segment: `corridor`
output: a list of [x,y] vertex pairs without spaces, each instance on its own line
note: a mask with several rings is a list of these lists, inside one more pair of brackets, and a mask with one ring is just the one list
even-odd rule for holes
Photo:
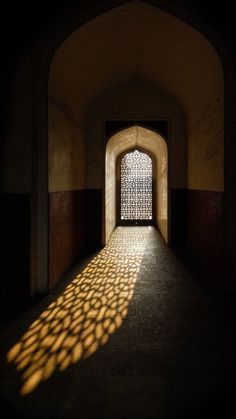
[[99,419],[167,419],[216,417],[216,413],[226,412],[226,397],[229,393],[232,364],[232,344],[230,334],[230,310],[226,297],[210,294],[194,278],[166,245],[155,227],[117,227],[107,246],[92,257],[79,264],[47,297],[1,332],[0,390],[1,394],[2,418],[12,415],[16,418]]

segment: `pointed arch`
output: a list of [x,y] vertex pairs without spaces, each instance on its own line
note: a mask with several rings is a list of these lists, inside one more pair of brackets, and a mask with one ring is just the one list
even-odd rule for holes
[[116,196],[116,164],[118,156],[127,151],[136,148],[140,148],[148,152],[153,155],[156,161],[156,176],[154,176],[155,180],[156,196],[156,217],[155,221],[162,235],[167,243],[169,242],[168,213],[168,154],[166,142],[163,137],[151,130],[138,126],[134,126],[123,130],[112,136],[107,143],[105,161],[105,239],[107,243],[117,223],[116,207],[117,203]]

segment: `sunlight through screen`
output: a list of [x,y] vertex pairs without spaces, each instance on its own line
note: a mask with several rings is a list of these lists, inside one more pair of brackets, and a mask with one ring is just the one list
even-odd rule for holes
[[145,153],[136,150],[125,154],[121,161],[121,220],[152,220],[152,159]]
[[69,366],[94,353],[100,346],[105,344],[116,329],[120,327],[128,311],[128,305],[132,298],[149,231],[148,227],[119,227],[114,232],[109,243],[86,267],[81,273],[76,276],[61,295],[35,320],[17,343],[7,352],[7,362],[15,364],[18,371],[22,371],[23,384],[21,390],[21,395],[26,395],[33,391],[41,382],[47,380],[55,370],[63,371]]

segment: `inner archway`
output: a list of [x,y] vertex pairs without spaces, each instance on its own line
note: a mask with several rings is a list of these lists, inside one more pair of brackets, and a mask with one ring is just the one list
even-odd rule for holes
[[119,205],[117,197],[117,188],[119,184],[119,170],[117,170],[119,161],[128,152],[141,149],[143,154],[151,156],[154,163],[154,168],[152,181],[153,189],[156,193],[156,198],[153,203],[153,223],[156,224],[166,242],[169,243],[168,210],[168,160],[167,145],[165,139],[158,133],[146,128],[137,125],[125,129],[112,136],[107,143],[105,159],[105,239],[107,243],[112,232],[117,224],[121,221],[119,218],[119,213],[118,209]]

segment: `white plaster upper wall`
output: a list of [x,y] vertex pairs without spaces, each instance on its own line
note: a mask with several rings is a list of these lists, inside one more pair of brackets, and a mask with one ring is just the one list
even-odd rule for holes
[[104,132],[104,120],[108,119],[155,119],[168,119],[170,123],[169,148],[169,163],[170,171],[169,178],[171,188],[182,188],[186,187],[186,146],[185,117],[182,108],[171,97],[155,88],[155,87],[140,80],[133,80],[112,90],[93,105],[88,112],[86,128],[86,188],[103,188],[104,158],[105,153]]
[[48,138],[49,144],[48,151],[49,169],[48,171],[49,175],[48,184],[49,192],[76,190],[84,189],[85,185],[85,163],[84,140],[84,135],[80,128],[74,120],[68,109],[64,103],[57,103],[51,99],[49,102],[49,127]]
[[224,121],[223,117],[224,113],[223,97],[220,95],[211,102],[206,100],[205,108],[200,115],[196,123],[189,129],[188,136],[188,140],[187,159],[188,163],[187,178],[187,184],[190,189],[206,190],[213,191],[224,191]]

